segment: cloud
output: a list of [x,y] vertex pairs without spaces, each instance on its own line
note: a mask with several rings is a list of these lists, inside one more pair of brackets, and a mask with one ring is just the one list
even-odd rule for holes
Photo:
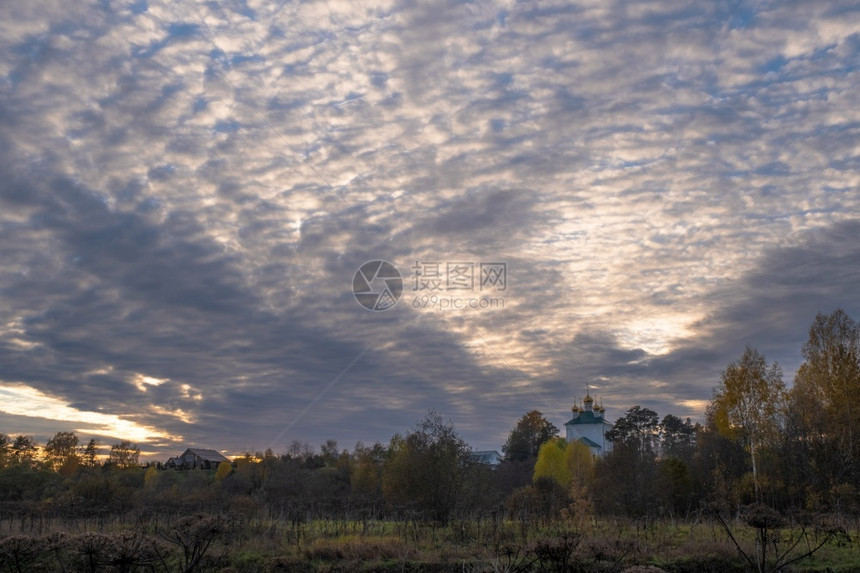
[[[450,416],[477,447],[496,447],[523,410],[540,407],[563,424],[568,403],[592,383],[613,417],[639,401],[664,413],[698,414],[721,370],[749,342],[793,370],[810,320],[839,306],[857,314],[852,237],[859,217],[857,155],[857,11],[851,2],[701,5],[679,1],[628,3],[460,3],[290,4],[85,3],[72,14],[59,3],[2,6],[0,141],[0,380],[5,387],[30,388],[81,412],[101,412],[208,448],[261,448],[288,426],[283,439],[383,440],[411,426],[430,407]],[[415,261],[505,261],[510,272],[507,291],[474,294],[504,298],[504,308],[460,311],[416,308],[411,274]],[[349,289],[356,267],[375,258],[394,262],[407,280],[403,299],[391,312],[370,314],[356,304]],[[360,359],[323,395],[319,395],[359,355]]]
[[74,429],[78,432],[107,436],[123,436],[135,442],[160,442],[181,440],[183,436],[169,435],[156,428],[139,425],[112,414],[82,411],[70,407],[59,400],[32,388],[21,386],[0,388],[0,394],[3,400],[3,413],[31,418],[39,418],[53,422],[70,422],[80,425]]

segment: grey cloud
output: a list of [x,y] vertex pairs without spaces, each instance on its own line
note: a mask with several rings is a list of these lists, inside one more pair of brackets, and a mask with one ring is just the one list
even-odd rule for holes
[[[757,347],[768,359],[782,364],[787,384],[791,382],[794,372],[801,362],[801,348],[807,337],[808,329],[817,313],[829,313],[841,307],[853,317],[860,317],[860,297],[856,288],[860,281],[860,250],[855,239],[860,235],[860,222],[849,219],[817,232],[809,233],[803,242],[795,246],[775,248],[761,255],[754,268],[737,282],[714,291],[711,296],[713,308],[710,318],[696,325],[697,335],[667,355],[648,358],[638,372],[628,371],[626,377],[639,375],[670,382],[675,390],[684,389],[672,396],[702,399],[710,398],[710,389],[718,385],[720,372],[732,361],[738,359],[747,344]],[[622,362],[614,360],[597,368],[602,371]]]
[[[477,445],[496,448],[522,411],[538,406],[563,424],[567,402],[591,381],[615,416],[638,400],[667,414],[684,401],[707,399],[721,369],[749,342],[792,369],[813,313],[841,306],[857,317],[857,199],[856,34],[851,33],[852,3],[832,1],[821,4],[742,5],[677,2],[600,6],[414,3],[363,12],[308,4],[187,6],[85,4],[73,14],[48,3],[38,15],[23,5],[4,6],[0,125],[4,139],[0,188],[0,380],[28,384],[84,409],[90,405],[166,429],[209,447],[264,447],[356,357],[366,353],[283,439],[383,440],[436,406]],[[505,310],[477,313],[419,313],[404,299],[389,313],[368,313],[356,304],[349,289],[355,268],[369,259],[393,260],[405,274],[415,259],[461,256],[508,261],[511,275]],[[131,380],[135,374],[171,379],[142,393]],[[177,409],[197,418],[193,426],[163,412]],[[243,426],[240,437],[222,429]]]

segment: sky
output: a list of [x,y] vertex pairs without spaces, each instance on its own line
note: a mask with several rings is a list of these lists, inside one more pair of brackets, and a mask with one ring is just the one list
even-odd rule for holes
[[429,2],[115,1],[51,2],[0,2],[0,432],[45,440],[62,430],[109,445],[125,438],[139,444],[146,456],[166,458],[194,445],[232,454],[333,439],[346,449],[404,433],[434,408],[476,449],[499,449],[520,416],[537,408],[560,429],[587,390],[601,401],[611,421],[635,404],[700,421],[722,371],[750,345],[781,365],[790,386],[813,317],[840,308],[860,320],[860,7],[849,1],[523,1]]

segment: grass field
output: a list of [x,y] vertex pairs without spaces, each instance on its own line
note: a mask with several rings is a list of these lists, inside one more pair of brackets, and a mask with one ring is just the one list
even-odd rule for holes
[[[204,515],[175,519],[129,516],[97,519],[7,518],[0,523],[0,553],[6,571],[193,571],[250,572],[281,571],[416,571],[521,572],[535,571],[598,572],[631,571],[706,572],[757,571],[742,556],[724,528],[716,521],[675,522],[667,520],[645,523],[622,519],[597,519],[575,528],[565,523],[528,523],[506,520],[454,521],[444,526],[408,521],[311,520],[302,522],[266,517],[226,518]],[[791,564],[785,571],[860,571],[857,521],[842,524],[846,532],[829,540],[814,555]],[[804,537],[797,528],[780,530],[767,537],[770,556],[786,551],[800,538],[788,557],[801,555],[822,541],[821,533],[808,532]],[[750,557],[756,555],[756,530],[739,523],[730,523],[731,534]]]

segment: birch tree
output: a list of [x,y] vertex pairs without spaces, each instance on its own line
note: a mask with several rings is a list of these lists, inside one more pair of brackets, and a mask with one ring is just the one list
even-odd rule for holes
[[748,345],[741,359],[731,363],[722,374],[720,387],[714,392],[713,405],[715,421],[720,432],[729,437],[740,439],[749,455],[751,463],[756,499],[760,500],[758,461],[761,449],[775,440],[781,428],[784,408],[785,392],[781,369],[777,363],[769,365],[764,356]]
[[860,400],[860,328],[841,308],[828,315],[818,313],[809,331],[809,338],[803,347],[804,362],[797,372],[792,392],[796,409],[809,439],[829,455],[824,465],[838,482],[851,482],[860,476]]

